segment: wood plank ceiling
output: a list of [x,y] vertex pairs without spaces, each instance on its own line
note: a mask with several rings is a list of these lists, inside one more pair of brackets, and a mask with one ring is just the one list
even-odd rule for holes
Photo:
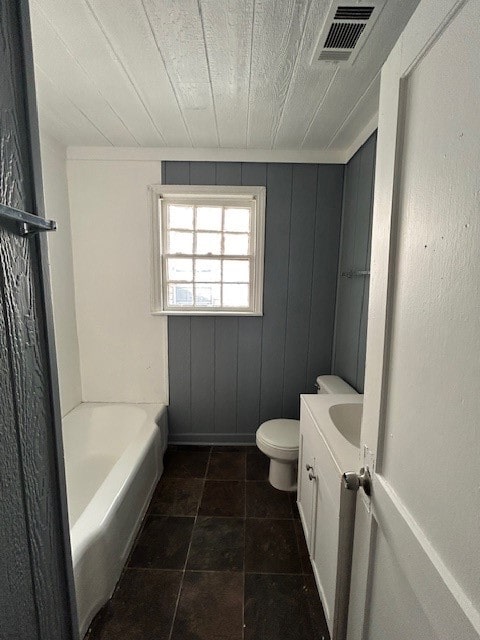
[[374,28],[353,66],[310,65],[311,55],[331,4],[329,0],[30,0],[40,119],[42,126],[56,138],[68,146],[162,147],[262,149],[317,149],[346,150],[376,113],[380,68],[419,0],[388,0]]

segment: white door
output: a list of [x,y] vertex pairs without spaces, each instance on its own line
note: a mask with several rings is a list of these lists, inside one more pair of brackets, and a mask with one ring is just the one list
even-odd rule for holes
[[480,1],[423,0],[390,56],[382,72],[379,123],[365,395],[362,437],[364,461],[372,470],[373,492],[370,504],[362,491],[358,494],[348,640],[474,640],[480,636]]

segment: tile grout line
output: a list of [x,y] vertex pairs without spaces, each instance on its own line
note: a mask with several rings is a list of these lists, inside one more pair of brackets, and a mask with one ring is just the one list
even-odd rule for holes
[[[127,569],[132,572],[143,572],[174,573],[183,572],[183,570],[179,569],[143,567],[136,567]],[[267,575],[282,576],[286,575],[291,576],[301,576],[306,577],[312,574],[286,572],[264,571],[256,571],[247,571],[246,574],[251,575]],[[204,573],[227,574],[245,573],[238,570],[237,571],[228,569],[223,570],[217,569],[188,569],[189,573]]]
[[[271,520],[290,521],[294,521],[294,519],[290,517],[272,516],[247,516],[246,519],[249,520]],[[148,515],[158,518],[164,517],[187,518],[196,518],[193,515],[187,516],[180,514],[171,513],[167,514],[152,513]],[[239,515],[235,515],[231,516],[228,515],[202,514],[206,517],[212,518],[231,519],[244,519],[244,516]],[[203,516],[200,513],[199,516]]]
[[298,573],[286,572],[265,571],[261,571],[255,570],[257,571],[250,571],[246,572],[246,575],[261,575],[284,576],[298,576],[303,578],[309,574]]
[[180,600],[185,579],[186,569],[190,553],[193,540],[193,537],[201,503],[203,498],[205,484],[211,457],[212,447],[210,447],[208,459],[203,479],[203,489],[199,500],[197,506],[188,548],[182,573],[182,576],[177,597],[168,640],[171,640],[172,637]]

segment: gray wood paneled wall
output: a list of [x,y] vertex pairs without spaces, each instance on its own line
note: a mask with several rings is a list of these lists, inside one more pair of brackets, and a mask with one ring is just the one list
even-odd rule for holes
[[340,273],[355,270],[369,270],[373,205],[376,141],[376,133],[374,133],[347,164],[345,170],[343,210],[336,313],[333,372],[343,378],[359,392],[363,394],[364,384],[369,284],[369,277],[342,277]]
[[192,442],[232,443],[253,442],[255,432],[261,422],[276,417],[299,417],[299,393],[313,392],[317,374],[330,373],[333,336],[344,166],[338,165],[184,162],[164,162],[163,167],[164,184],[247,185],[267,186],[264,303],[264,317],[186,317],[170,316],[168,320],[170,397],[169,414],[170,438],[172,442]]

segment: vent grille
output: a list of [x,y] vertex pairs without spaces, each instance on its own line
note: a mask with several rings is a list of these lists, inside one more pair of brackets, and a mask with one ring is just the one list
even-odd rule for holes
[[351,53],[347,51],[323,50],[320,54],[318,59],[321,61],[342,62],[346,62],[351,57]]
[[332,0],[330,7],[312,55],[312,64],[320,62],[328,62],[338,64],[353,64],[359,54],[379,17],[387,0],[358,0],[350,5],[345,4],[345,0]]
[[331,26],[324,45],[324,48],[329,49],[353,49],[356,45],[361,35],[365,28],[365,24],[361,23],[349,23],[341,22],[339,23],[333,23]]
[[375,7],[371,6],[339,6],[336,11],[334,18],[336,20],[362,20],[366,21],[370,18],[373,12]]

